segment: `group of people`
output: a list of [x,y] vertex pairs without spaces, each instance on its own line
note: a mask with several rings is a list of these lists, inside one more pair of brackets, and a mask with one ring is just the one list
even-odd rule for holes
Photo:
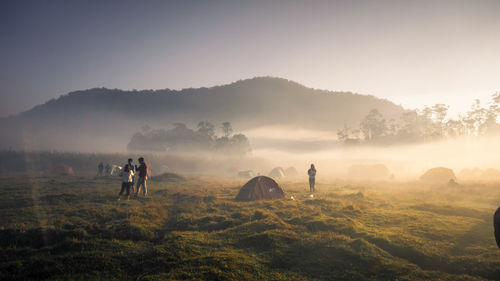
[[100,162],[98,166],[98,171],[97,176],[102,176],[106,175],[107,176],[111,175],[111,166],[108,164],[107,163],[105,167],[103,163],[104,162]]
[[[122,181],[121,189],[118,198],[118,202],[123,194],[127,197],[128,201],[130,198],[130,192],[134,193],[137,198],[142,187],[142,193],[143,197],[147,197],[148,193],[147,185],[148,173],[148,166],[145,162],[143,156],[138,159],[140,165],[138,166],[132,164],[133,160],[129,158],[127,163],[122,169],[120,173],[120,177]],[[138,176],[137,182],[135,188],[134,187],[136,173]]]

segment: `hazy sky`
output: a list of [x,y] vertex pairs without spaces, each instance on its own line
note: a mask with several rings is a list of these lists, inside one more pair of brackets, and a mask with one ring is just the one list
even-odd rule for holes
[[43,1],[1,0],[0,5],[0,116],[17,113],[73,90],[100,87],[131,89],[146,89],[198,87],[229,83],[239,79],[268,75],[290,79],[311,87],[332,90],[352,91],[382,97],[411,108],[438,103],[450,104],[454,110],[466,110],[474,98],[485,99],[500,89],[500,1],[375,1],[177,1]]

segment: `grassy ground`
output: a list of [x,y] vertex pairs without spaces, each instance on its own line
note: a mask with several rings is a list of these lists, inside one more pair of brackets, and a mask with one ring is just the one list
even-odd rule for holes
[[52,279],[56,280],[316,280],[500,280],[500,252],[493,238],[492,215],[500,201],[500,185],[468,185],[457,187],[430,187],[407,184],[350,184],[342,182],[319,183],[314,200],[307,197],[306,182],[280,182],[290,199],[244,203],[232,201],[244,181],[235,179],[189,178],[185,181],[150,182],[151,198],[116,202],[120,181],[116,178],[17,176],[2,178],[0,190],[0,280]]

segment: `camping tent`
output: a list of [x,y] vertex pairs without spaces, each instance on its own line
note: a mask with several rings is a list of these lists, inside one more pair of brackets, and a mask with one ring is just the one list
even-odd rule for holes
[[268,200],[275,199],[283,198],[285,196],[284,192],[276,182],[272,179],[268,177],[264,176],[257,176],[252,179],[245,184],[240,190],[235,200],[240,201]]
[[185,181],[185,179],[183,176],[173,173],[169,173],[167,172],[162,174],[154,176],[151,176],[151,181],[155,181],[160,182],[165,181],[163,182],[180,181]]
[[73,169],[69,166],[64,164],[58,164],[60,165],[56,165],[52,170],[52,174],[57,175],[65,176],[68,175],[73,175],[75,174]]
[[421,176],[420,179],[422,182],[434,184],[446,184],[450,182],[450,180],[457,181],[457,179],[454,173],[451,169],[443,167],[437,167],[430,169]]
[[500,206],[496,211],[494,215],[494,233],[497,244],[500,249]]
[[284,178],[285,176],[284,170],[280,167],[275,167],[274,170],[273,168],[269,174],[269,177],[278,178]]
[[286,177],[294,177],[298,176],[298,172],[295,167],[291,167],[293,166],[289,167],[285,170],[285,173]]

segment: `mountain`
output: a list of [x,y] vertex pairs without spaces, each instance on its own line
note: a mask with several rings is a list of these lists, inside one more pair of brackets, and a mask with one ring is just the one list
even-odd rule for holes
[[154,128],[169,128],[173,123],[180,122],[194,126],[200,121],[209,121],[217,125],[225,121],[230,121],[237,132],[265,126],[279,126],[317,130],[326,130],[333,131],[345,125],[357,126],[370,109],[377,108],[387,119],[398,118],[405,109],[387,100],[379,99],[373,96],[356,94],[348,92],[336,92],[313,89],[285,79],[269,77],[259,77],[238,81],[227,85],[204,88],[176,90],[159,90],[127,91],[116,89],[97,88],[72,92],[33,108],[18,115],[0,119],[0,128],[4,135],[0,143],[1,148],[33,150],[46,149],[92,151],[122,151],[133,133],[146,124]]

